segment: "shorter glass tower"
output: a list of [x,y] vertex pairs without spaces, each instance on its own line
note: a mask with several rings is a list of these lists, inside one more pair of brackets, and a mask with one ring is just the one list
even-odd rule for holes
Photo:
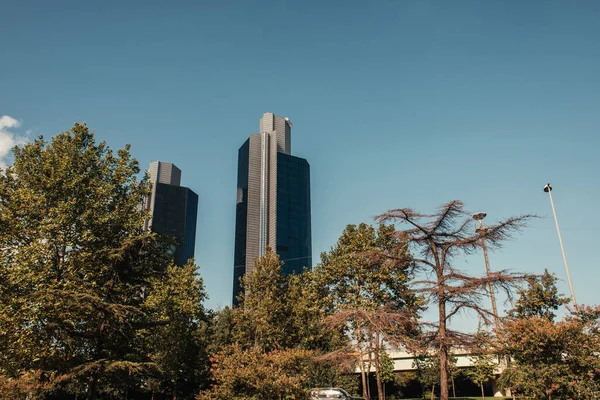
[[152,185],[152,194],[146,206],[151,210],[151,219],[146,227],[159,234],[172,236],[175,240],[175,246],[171,249],[176,265],[183,266],[190,258],[194,258],[198,199],[198,195],[188,188],[180,186],[181,171],[174,164],[155,161],[150,164],[149,174]]

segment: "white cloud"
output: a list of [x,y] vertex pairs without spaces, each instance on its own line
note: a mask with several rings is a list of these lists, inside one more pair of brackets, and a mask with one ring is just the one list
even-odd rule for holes
[[10,131],[9,129],[17,128],[21,125],[19,121],[7,115],[0,116],[0,168],[5,170],[8,160],[8,156],[14,146],[21,145],[28,142],[28,138],[24,135],[20,135]]
[[0,118],[0,129],[9,128],[19,127],[21,123],[17,120],[9,116],[5,115],[1,117]]

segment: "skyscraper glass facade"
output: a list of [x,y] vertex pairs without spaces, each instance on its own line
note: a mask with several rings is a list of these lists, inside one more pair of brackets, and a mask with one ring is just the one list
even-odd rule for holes
[[308,162],[304,159],[278,152],[277,157],[277,241],[276,250],[283,262],[283,274],[301,273],[304,267],[312,268],[311,225],[310,188],[310,168]]
[[177,265],[182,266],[190,259],[194,257],[198,200],[198,195],[188,188],[180,186],[181,176],[181,170],[173,164],[159,161],[152,161],[148,172],[153,193],[145,200],[145,207],[150,211],[151,217],[144,225],[144,229],[151,230],[159,234],[171,236],[175,239],[171,252]]
[[154,194],[155,198],[154,203],[154,209],[152,215],[152,231],[162,235],[168,235],[173,236],[176,242],[173,251],[175,262],[178,266],[183,266],[189,259],[194,257],[198,200],[198,196],[188,188],[184,187],[160,183],[156,183]]
[[312,268],[310,189],[310,169],[307,161],[291,155],[291,124],[288,118],[279,117],[271,113],[265,113],[260,121],[260,133],[254,134],[240,147],[238,155],[238,170],[234,264],[233,304],[238,305],[237,297],[242,291],[240,278],[253,270],[255,258],[263,254],[269,248],[278,253],[283,263],[283,273],[288,274],[301,272],[304,267]]
[[250,141],[249,138],[239,150],[238,155],[238,178],[236,206],[235,246],[234,255],[234,294],[233,303],[237,304],[236,296],[241,292],[240,279],[245,274],[246,264],[246,246],[248,202],[248,179],[249,157],[249,149]]

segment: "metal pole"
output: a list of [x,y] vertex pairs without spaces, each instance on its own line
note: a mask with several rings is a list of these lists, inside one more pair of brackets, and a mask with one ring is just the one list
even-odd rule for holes
[[571,296],[573,303],[575,309],[577,309],[577,305],[576,298],[574,292],[570,275],[569,270],[568,264],[565,252],[556,213],[554,204],[551,192],[552,188],[549,183],[544,187],[544,191],[548,193],[550,200],[555,222],[559,240],[561,250],[565,268],[569,287]]
[[[497,334],[500,332],[500,328],[496,304],[494,288],[491,279],[488,283],[490,298],[491,303],[495,326]],[[485,236],[482,235],[482,246],[487,276],[489,280],[491,272],[487,253],[487,249],[485,241]],[[480,224],[480,232],[484,232],[487,228],[484,228],[482,219],[479,220]]]

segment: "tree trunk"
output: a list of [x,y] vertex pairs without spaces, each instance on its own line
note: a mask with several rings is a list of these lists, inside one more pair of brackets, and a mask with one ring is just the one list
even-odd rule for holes
[[378,395],[378,399],[381,400],[385,400],[384,394],[383,391],[383,385],[379,371],[376,371],[376,379]]
[[369,400],[371,399],[370,384],[370,378],[371,366],[372,366],[370,349],[369,349],[367,366],[366,368],[366,372],[367,392],[367,397],[365,397]]
[[365,368],[362,350],[358,353],[360,354],[360,359],[359,363],[361,372],[361,376],[363,393],[363,397],[368,400],[369,399],[367,389],[367,381],[365,372]]
[[383,385],[381,377],[381,373],[380,368],[381,370],[380,354],[380,350],[379,333],[376,333],[375,337],[376,339],[376,344],[374,353],[375,359],[374,357],[375,365],[376,378],[378,397],[379,400],[385,400],[385,396],[383,390]]
[[89,394],[88,399],[90,400],[94,400],[96,396],[96,387],[95,376],[93,373],[90,377],[89,390]]
[[[439,316],[439,327],[440,345],[439,349],[440,369],[440,400],[448,400],[448,346],[446,342],[446,307],[444,296],[443,286],[441,289],[440,287]],[[444,278],[439,276],[438,280],[442,280]]]
[[431,396],[431,400],[434,400],[434,394],[435,384],[433,384],[432,387]]
[[482,399],[485,399],[484,388],[483,383],[480,383],[481,391],[482,395]]
[[455,387],[454,375],[452,378],[452,385],[453,397],[456,398]]

